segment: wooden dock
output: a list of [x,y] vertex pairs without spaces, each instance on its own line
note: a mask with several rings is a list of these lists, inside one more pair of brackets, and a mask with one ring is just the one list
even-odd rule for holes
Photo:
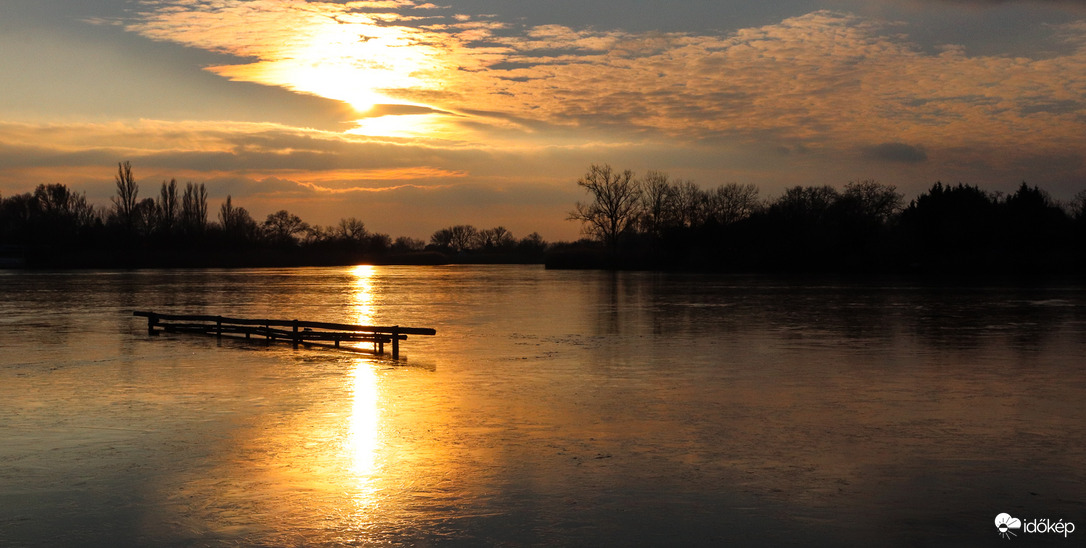
[[253,319],[231,318],[221,316],[161,314],[147,311],[134,311],[133,316],[146,317],[148,321],[148,335],[157,335],[159,330],[172,333],[195,333],[220,337],[227,336],[246,339],[261,338],[267,342],[290,342],[296,346],[303,345],[333,346],[339,349],[342,342],[372,343],[374,354],[383,354],[385,344],[391,344],[393,359],[399,359],[399,343],[410,335],[436,335],[435,329],[394,326],[366,326],[346,324],[292,320]]

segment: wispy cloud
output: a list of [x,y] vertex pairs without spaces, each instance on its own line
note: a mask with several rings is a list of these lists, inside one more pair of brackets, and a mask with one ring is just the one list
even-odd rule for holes
[[634,33],[547,25],[525,27],[408,1],[351,3],[222,0],[214,3],[154,2],[129,28],[150,37],[237,55],[247,61],[208,69],[230,78],[275,85],[359,104],[400,102],[433,109],[427,130],[412,137],[436,134],[438,125],[446,129],[443,137],[486,141],[485,133],[465,134],[464,130],[502,127],[530,135],[551,128],[579,128],[592,141],[608,134],[617,139],[776,140],[775,146],[864,151],[887,142],[917,143],[932,151],[950,147],[1019,148],[1024,145],[1051,148],[1078,146],[1086,112],[1079,100],[1086,92],[1086,30],[1081,23],[1052,29],[1074,47],[1068,54],[1042,59],[972,56],[951,44],[932,54],[912,45],[903,26],[842,13],[822,11],[726,35],[697,35],[685,33]]
[[46,173],[67,168],[113,165],[119,159],[127,159],[170,176],[196,172],[204,178],[235,174],[258,179],[288,179],[309,188],[341,191],[344,187],[372,190],[400,185],[405,181],[423,185],[464,178],[464,170],[433,164],[467,160],[450,150],[440,151],[426,146],[406,146],[393,142],[324,131],[300,129],[273,124],[214,122],[172,122],[145,120],[137,123],[99,123],[53,124],[0,123],[0,160],[5,166],[4,175],[42,170]]
[[429,33],[394,23],[416,19],[400,12],[383,10],[428,10],[435,6],[408,1],[372,1],[340,3],[271,0],[200,2],[162,0],[145,2],[147,8],[128,28],[153,39],[174,42],[249,59],[245,63],[208,67],[210,71],[230,79],[284,87],[291,90],[343,101],[363,111],[384,99],[382,91],[403,88],[426,89],[433,83],[422,75],[431,70],[437,52],[428,42]]

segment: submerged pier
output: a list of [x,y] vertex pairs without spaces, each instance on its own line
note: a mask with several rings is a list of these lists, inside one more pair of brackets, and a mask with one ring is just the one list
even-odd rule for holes
[[148,318],[148,335],[157,335],[160,330],[171,333],[193,333],[220,337],[227,336],[247,339],[262,338],[267,342],[281,341],[299,345],[333,346],[340,349],[342,342],[372,343],[374,354],[383,354],[385,344],[391,344],[392,359],[399,359],[399,343],[410,335],[436,335],[436,330],[429,328],[390,326],[367,326],[336,323],[288,320],[231,318],[222,316],[163,314],[147,311],[134,311],[133,316]]

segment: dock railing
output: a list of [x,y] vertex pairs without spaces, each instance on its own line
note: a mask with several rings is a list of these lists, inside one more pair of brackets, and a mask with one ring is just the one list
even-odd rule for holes
[[242,337],[249,339],[262,337],[267,342],[282,341],[300,345],[333,345],[338,348],[342,342],[360,342],[373,344],[374,353],[384,353],[384,344],[391,344],[393,359],[399,359],[399,341],[407,339],[408,335],[436,335],[436,329],[395,326],[368,326],[337,323],[289,320],[232,318],[223,316],[164,314],[147,311],[134,311],[133,316],[148,318],[148,335],[157,335],[159,329],[166,332],[198,333],[208,335]]

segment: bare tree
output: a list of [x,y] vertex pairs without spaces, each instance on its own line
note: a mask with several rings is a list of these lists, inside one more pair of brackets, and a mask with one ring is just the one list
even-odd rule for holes
[[221,206],[219,214],[219,221],[225,233],[232,238],[244,240],[250,240],[256,237],[258,230],[258,226],[246,209],[242,207],[234,207],[232,204],[232,198],[228,195],[225,202]]
[[305,245],[312,245],[321,243],[331,241],[337,238],[337,231],[336,227],[326,227],[318,225],[309,226],[300,233],[300,240]]
[[176,179],[171,179],[168,184],[163,181],[157,206],[158,207],[159,227],[164,233],[172,233],[179,216],[179,204]]
[[692,227],[702,223],[704,219],[703,209],[707,201],[705,193],[695,184],[689,180],[676,180],[671,186],[671,190],[667,200],[667,217],[670,225],[680,227]]
[[356,218],[352,217],[350,218],[341,219],[334,231],[335,237],[340,239],[360,243],[364,243],[368,236],[368,233],[363,222]]
[[759,189],[753,184],[742,185],[735,183],[729,183],[715,189],[707,194],[707,206],[706,217],[713,220],[722,225],[728,225],[746,219],[755,213],[760,208]]
[[101,220],[101,215],[97,209],[87,201],[85,192],[80,194],[72,194],[70,201],[70,210],[78,228],[82,230],[88,229]]
[[181,203],[180,217],[181,223],[185,230],[191,234],[198,234],[204,232],[207,226],[207,193],[204,184],[195,185],[189,181],[186,186]]
[[225,232],[230,233],[236,224],[238,208],[233,207],[231,195],[228,195],[224,203],[221,205],[219,213],[219,221],[221,226]]
[[405,236],[401,236],[396,238],[395,242],[391,245],[393,251],[404,252],[413,252],[422,251],[426,245],[424,241],[410,237]]
[[520,240],[517,245],[519,251],[532,253],[541,253],[547,249],[547,243],[538,232],[533,232]]
[[451,228],[450,246],[456,251],[464,251],[472,249],[476,247],[478,242],[478,230],[474,227],[470,225],[456,225]]
[[839,201],[846,205],[860,215],[883,224],[902,210],[904,202],[901,194],[897,192],[895,186],[882,184],[872,180],[863,180],[848,183],[841,194]]
[[77,233],[87,229],[95,223],[97,217],[93,206],[88,203],[85,193],[79,194],[72,192],[66,185],[58,183],[47,185],[39,185],[35,190],[31,199],[27,204],[33,211],[27,211],[28,215],[33,212],[42,216],[46,222],[62,230],[67,230]]
[[388,234],[380,233],[370,233],[366,238],[366,248],[368,252],[379,253],[384,253],[391,249],[393,240]]
[[74,195],[64,184],[56,184],[44,185],[38,185],[33,194],[33,198],[39,212],[43,215],[50,218],[67,218],[71,216],[72,199]]
[[821,222],[841,195],[833,186],[825,185],[820,187],[810,186],[806,187],[797,186],[786,189],[785,193],[770,206],[772,211],[794,220],[804,220],[814,222]]
[[1073,219],[1080,220],[1086,219],[1086,189],[1080,191],[1074,196],[1069,204],[1068,203],[1069,214]]
[[668,174],[656,171],[648,171],[641,183],[642,192],[640,200],[642,213],[640,221],[641,225],[641,231],[654,237],[659,237],[664,229],[667,216],[668,201],[672,193]]
[[146,198],[137,203],[135,210],[133,212],[132,221],[135,232],[142,237],[148,237],[153,233],[159,224],[159,212],[156,204],[154,198]]
[[592,195],[593,201],[587,204],[578,202],[574,211],[570,213],[568,219],[583,222],[583,232],[600,240],[612,251],[617,249],[619,237],[635,223],[639,214],[640,184],[629,169],[619,173],[614,171],[610,165],[599,165],[593,164],[588,172],[577,183]]
[[429,244],[439,248],[451,248],[452,234],[452,230],[449,228],[443,228],[434,232],[431,236]]
[[438,230],[431,237],[431,244],[437,247],[448,248],[456,252],[460,252],[476,248],[479,240],[479,231],[474,227],[470,225],[457,225]]
[[481,231],[478,237],[478,243],[480,247],[487,249],[507,249],[512,247],[517,243],[511,234],[504,226],[499,226],[494,228]]
[[133,176],[131,163],[126,161],[118,164],[118,172],[116,176],[117,195],[112,198],[114,219],[125,228],[131,231],[134,227],[134,217],[138,204],[138,187]]
[[310,228],[301,218],[285,210],[281,210],[272,214],[269,214],[263,225],[266,233],[270,240],[276,243],[285,244],[292,244],[297,243],[296,235],[303,234]]

